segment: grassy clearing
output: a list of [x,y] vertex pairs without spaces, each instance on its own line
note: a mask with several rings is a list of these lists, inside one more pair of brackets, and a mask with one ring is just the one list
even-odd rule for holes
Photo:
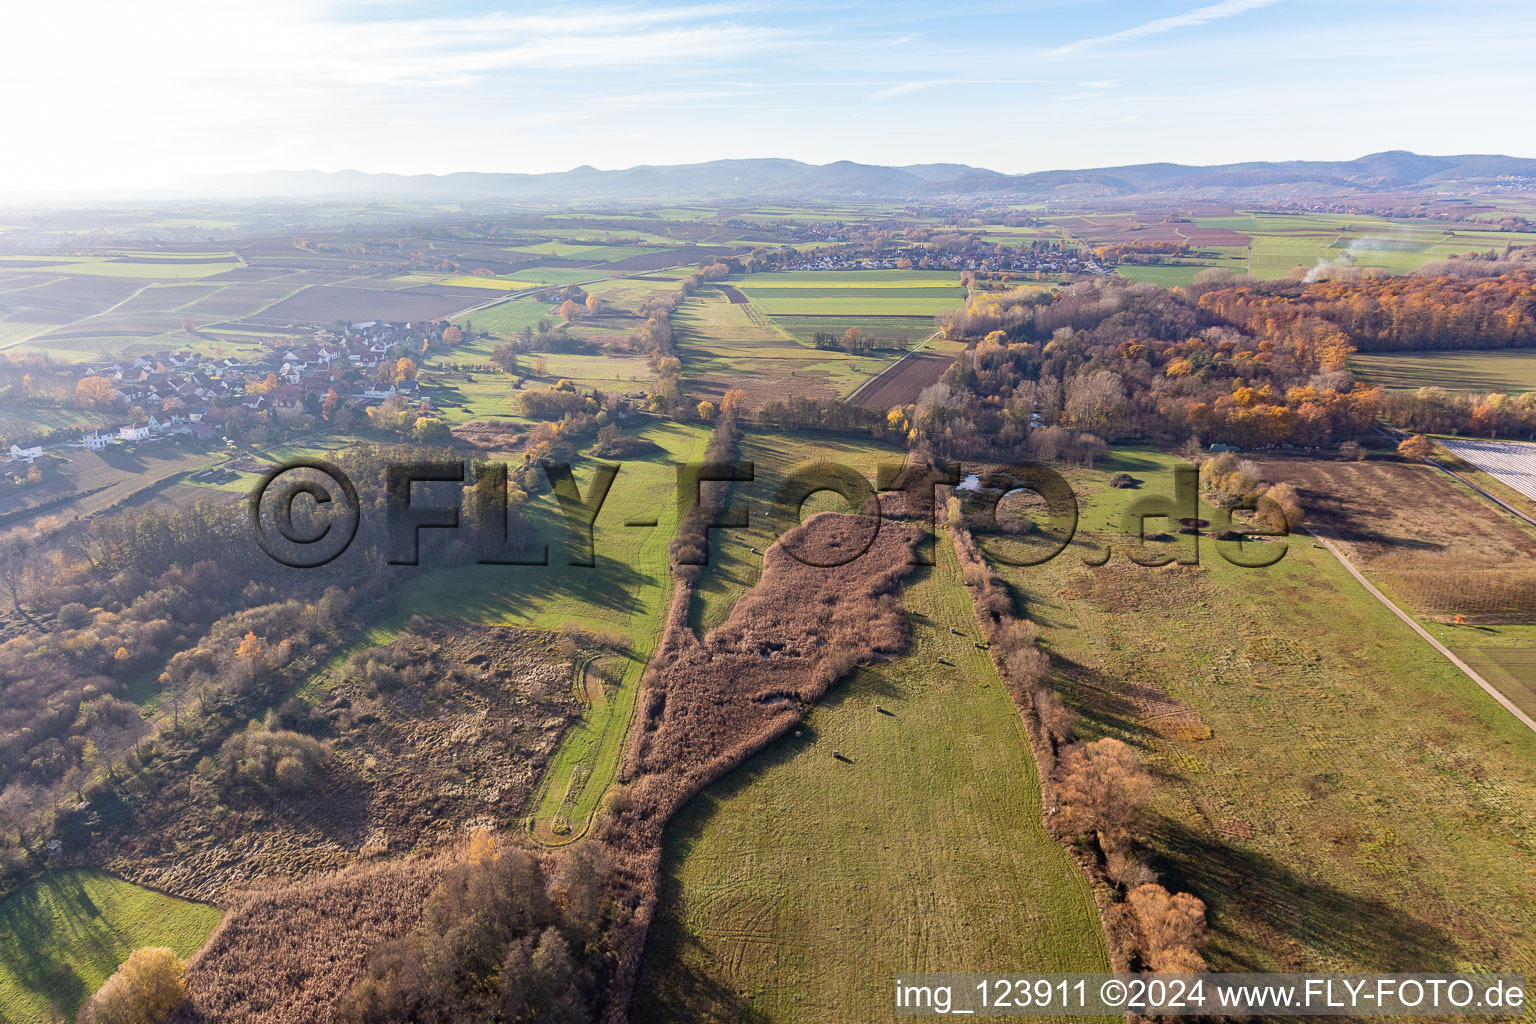
[[832,272],[794,271],[747,276],[737,282],[738,287],[766,314],[894,316],[934,316],[953,311],[965,302],[965,292],[956,275],[914,271],[864,271]]
[[[1536,738],[1355,583],[1331,556],[1304,537],[1292,538],[1284,560],[1269,569],[1238,569],[1221,561],[1206,541],[1199,569],[1147,569],[1127,564],[1123,544],[1103,569],[1085,567],[1079,553],[1110,539],[1105,529],[1139,493],[1171,493],[1171,456],[1124,450],[1094,473],[1074,474],[1083,514],[1075,547],[1043,567],[1003,570],[1043,632],[1065,700],[1083,715],[1082,734],[1116,736],[1138,748],[1160,778],[1153,834],[1159,869],[1172,887],[1192,891],[1207,902],[1212,929],[1209,957],[1215,970],[1336,970],[1501,969],[1528,972],[1536,965],[1536,920],[1509,908],[1532,906],[1536,891]],[[1412,560],[1423,548],[1382,529],[1372,501],[1345,495],[1369,541]],[[1110,490],[1103,480],[1118,470],[1142,480],[1138,489]],[[1417,494],[1403,508],[1421,510],[1433,504]]]
[[515,377],[501,373],[484,372],[443,379],[437,382],[450,389],[447,393],[434,391],[432,397],[436,414],[451,426],[478,420],[514,420],[531,423],[524,420]]
[[799,737],[787,737],[696,797],[667,829],[662,891],[631,1016],[638,1024],[704,1021],[849,1022],[890,1020],[890,978],[911,971],[1107,971],[1104,941],[1084,877],[1042,829],[1039,780],[1018,713],[984,653],[973,648],[974,622],[951,550],[939,544],[940,565],[918,573],[904,595],[914,628],[908,654],[857,673],[810,713]]
[[83,1000],[106,980],[135,948],[148,945],[169,946],[184,958],[201,946],[222,916],[217,908],[172,897],[94,871],[66,870],[51,873],[0,903],[0,1024],[40,1024],[73,1014]]
[[1528,350],[1458,350],[1358,354],[1350,359],[1350,369],[1368,383],[1390,388],[1411,389],[1428,386],[1459,390],[1522,392],[1536,389],[1536,352]]
[[1211,267],[1204,264],[1181,264],[1177,265],[1122,265],[1114,268],[1119,275],[1135,282],[1149,282],[1164,288],[1182,287],[1191,285],[1196,275]]

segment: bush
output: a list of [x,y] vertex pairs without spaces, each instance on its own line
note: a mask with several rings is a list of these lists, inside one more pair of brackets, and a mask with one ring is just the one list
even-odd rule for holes
[[65,603],[60,607],[55,620],[62,629],[78,629],[84,626],[89,620],[89,611],[85,605],[77,602]]
[[83,1007],[77,1019],[80,1024],[157,1024],[166,1020],[181,1003],[185,993],[183,978],[186,966],[169,947],[143,947],[133,952],[128,959],[103,985]]
[[231,737],[224,743],[220,755],[227,783],[283,792],[294,792],[308,787],[315,775],[329,758],[330,748],[328,744],[308,736],[284,730],[270,731],[254,720],[246,730]]

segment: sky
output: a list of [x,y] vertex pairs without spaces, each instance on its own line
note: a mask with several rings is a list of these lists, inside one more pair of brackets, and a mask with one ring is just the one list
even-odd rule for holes
[[1255,159],[1347,159],[1385,149],[1534,156],[1529,98],[1535,91],[1536,6],[1525,0],[1449,4],[1411,0],[983,0],[956,5],[898,0],[876,4],[691,0],[657,3],[411,3],[382,0],[83,0],[72,4],[8,4],[0,41],[0,191],[147,189],[199,174],[309,168],[418,173],[563,170],[586,163],[603,169],[753,156],[891,164],[961,162],[1010,173],[1157,161],[1203,164]]

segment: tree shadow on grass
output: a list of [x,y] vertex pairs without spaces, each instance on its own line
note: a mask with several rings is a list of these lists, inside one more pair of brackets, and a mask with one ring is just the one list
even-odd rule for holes
[[[449,611],[457,617],[490,621],[510,615],[526,615],[546,602],[558,599],[578,599],[585,605],[622,616],[634,616],[645,610],[637,592],[647,583],[665,586],[666,580],[645,575],[631,565],[597,551],[591,568],[564,565],[565,553],[559,544],[550,544],[549,565],[506,566],[502,565],[477,565],[458,567],[404,581],[411,587],[403,602],[404,610],[443,614]],[[423,568],[429,564],[425,550],[422,556]]]
[[663,913],[658,915],[647,943],[646,952],[627,1018],[634,1024],[726,1024],[756,1024],[770,1020],[765,1014],[753,1009],[699,939],[689,934],[677,919]]
[[[102,960],[113,960],[120,951],[111,933],[94,935],[101,912],[76,876],[69,874],[40,882],[8,898],[0,907],[0,925],[15,938],[9,947],[5,968],[18,985],[50,1004],[72,1013],[91,993],[91,985],[57,955],[60,947],[49,937],[54,934],[72,935],[78,953],[82,944],[97,952]],[[44,900],[42,885],[48,884],[54,899]]]
[[1450,934],[1405,906],[1343,890],[1318,878],[1308,877],[1283,862],[1255,850],[1246,849],[1172,819],[1162,818],[1153,827],[1158,873],[1169,890],[1191,891],[1207,902],[1213,931],[1208,957],[1214,970],[1246,972],[1302,968],[1300,963],[1260,962],[1236,952],[1228,937],[1240,937],[1239,947],[1254,945],[1255,926],[1295,941],[1311,963],[1318,958],[1362,970],[1388,972],[1453,970],[1458,961],[1457,944]]

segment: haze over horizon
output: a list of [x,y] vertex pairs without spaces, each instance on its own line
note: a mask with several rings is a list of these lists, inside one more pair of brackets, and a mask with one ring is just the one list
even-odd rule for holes
[[[11,102],[0,113],[0,132],[27,156],[0,169],[0,192],[103,192],[160,187],[192,175],[312,168],[377,173],[538,172],[767,157],[893,165],[952,161],[1009,173],[1155,162],[1210,164],[1253,160],[1344,159],[1395,148],[1435,154],[1500,153],[1519,148],[1497,96],[1526,94],[1536,83],[1524,51],[1531,8],[1503,0],[1449,13],[1431,3],[1324,5],[1318,0],[1102,1],[1091,5],[1094,31],[1085,31],[1081,3],[973,4],[956,13],[913,3],[825,8],[793,3],[766,11],[740,3],[608,4],[581,9],[347,0],[312,5],[285,0],[260,8],[151,0],[131,10],[101,1],[67,23],[40,9],[15,11],[0,84],[35,99],[45,81],[47,102]],[[1491,97],[1487,103],[1466,103],[1464,86],[1473,80]]]

